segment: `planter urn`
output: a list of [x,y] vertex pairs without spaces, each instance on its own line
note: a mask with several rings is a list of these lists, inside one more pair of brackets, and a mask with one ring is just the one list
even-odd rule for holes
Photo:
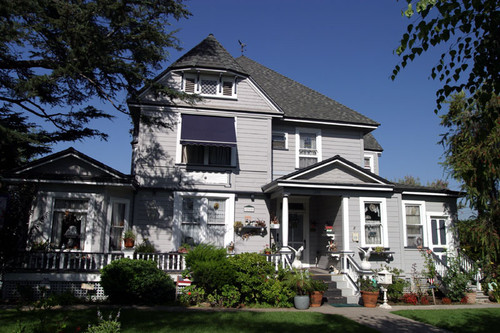
[[376,307],[377,302],[379,295],[379,291],[372,292],[370,291],[361,291],[362,298],[364,307],[368,307],[372,308]]
[[310,304],[310,299],[309,295],[296,295],[294,298],[294,307],[299,310],[305,310],[309,308]]
[[135,242],[134,239],[129,238],[125,238],[124,241],[124,245],[126,248],[130,248],[134,247]]

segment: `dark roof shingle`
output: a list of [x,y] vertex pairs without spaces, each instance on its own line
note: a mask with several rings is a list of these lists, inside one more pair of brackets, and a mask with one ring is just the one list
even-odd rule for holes
[[324,95],[266,67],[244,56],[241,56],[235,60],[283,111],[286,117],[293,118],[353,123],[365,125],[378,126],[379,123],[347,107]]
[[364,144],[364,149],[367,150],[378,151],[382,152],[384,150],[375,138],[371,133],[367,133],[369,134],[365,134],[363,138]]

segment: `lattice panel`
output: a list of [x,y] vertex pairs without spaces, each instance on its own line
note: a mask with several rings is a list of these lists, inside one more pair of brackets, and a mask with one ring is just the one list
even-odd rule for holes
[[[89,300],[96,301],[106,300],[107,298],[101,285],[97,282],[86,282],[74,281],[70,282],[66,281],[49,281],[50,288],[47,292],[51,294],[60,294],[68,292],[72,293],[76,297]],[[18,287],[31,289],[31,293],[34,299],[37,300],[43,297],[42,289],[40,285],[48,287],[47,282],[41,281],[4,281],[3,286],[3,295],[4,299],[15,300],[21,298],[21,294],[18,291]]]
[[217,94],[217,81],[213,80],[201,80],[201,92],[202,94],[215,95]]

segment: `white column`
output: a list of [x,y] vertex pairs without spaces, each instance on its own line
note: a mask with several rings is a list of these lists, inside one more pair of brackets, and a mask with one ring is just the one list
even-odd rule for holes
[[289,222],[289,211],[288,194],[283,194],[282,203],[282,251],[291,251],[288,247]]
[[349,251],[350,249],[349,242],[350,244],[349,234],[350,230],[348,229],[350,228],[349,223],[349,197],[342,197],[342,212],[343,216],[342,220],[343,236],[343,247],[342,247],[344,251]]

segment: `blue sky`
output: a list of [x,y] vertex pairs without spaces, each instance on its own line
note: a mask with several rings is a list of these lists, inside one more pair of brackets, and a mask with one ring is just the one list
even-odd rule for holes
[[[186,20],[172,23],[172,28],[181,30],[177,35],[184,50],[180,52],[171,50],[168,65],[212,33],[235,58],[241,54],[238,39],[246,44],[246,56],[327,96],[381,123],[380,127],[373,133],[384,149],[380,162],[380,175],[390,180],[410,175],[420,178],[423,184],[447,177],[439,163],[442,158],[443,148],[437,143],[444,130],[439,125],[439,118],[434,114],[436,90],[440,87],[440,83],[429,79],[431,67],[437,63],[441,50],[433,50],[422,56],[405,68],[394,82],[389,79],[393,68],[400,59],[393,53],[410,20],[400,15],[407,1],[383,0],[372,1],[354,0],[347,1],[333,0],[251,0],[192,0],[185,3],[194,16]],[[125,173],[130,173],[131,139],[129,133],[130,121],[119,115],[114,121],[97,124],[99,128],[109,133],[109,140],[105,142],[94,140],[56,145],[54,152],[71,146]],[[457,184],[451,181],[451,188],[458,189]]]

